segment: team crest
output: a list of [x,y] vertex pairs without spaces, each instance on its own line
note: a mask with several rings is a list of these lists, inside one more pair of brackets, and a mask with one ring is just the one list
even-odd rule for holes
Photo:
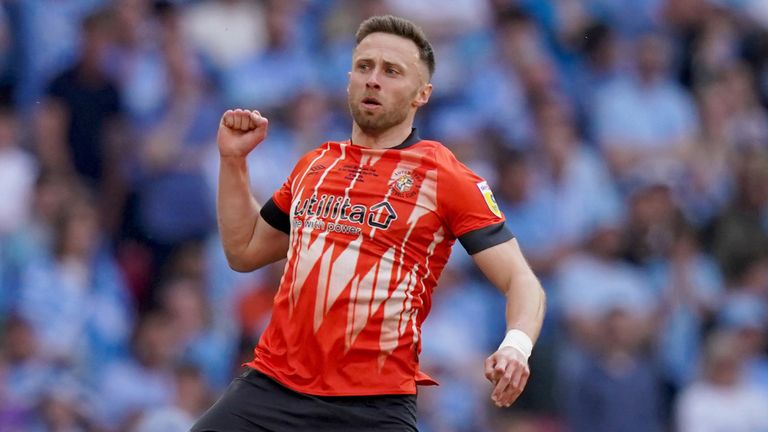
[[502,214],[491,190],[491,189],[485,180],[484,182],[476,183],[483,196],[488,207],[494,215],[498,217],[502,217]]
[[391,179],[390,188],[393,194],[402,197],[410,197],[416,194],[417,189],[420,184],[422,177],[409,170],[402,169],[393,173]]
[[404,193],[408,191],[412,188],[414,183],[413,179],[411,175],[406,172],[396,179],[395,187],[400,193]]

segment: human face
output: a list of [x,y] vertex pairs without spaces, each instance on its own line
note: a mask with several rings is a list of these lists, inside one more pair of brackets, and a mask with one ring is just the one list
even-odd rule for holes
[[412,118],[417,108],[427,103],[432,87],[428,82],[428,69],[419,58],[418,48],[411,40],[387,33],[373,33],[364,38],[354,50],[352,70],[349,74],[348,95],[348,104],[354,121],[365,134],[377,135]]

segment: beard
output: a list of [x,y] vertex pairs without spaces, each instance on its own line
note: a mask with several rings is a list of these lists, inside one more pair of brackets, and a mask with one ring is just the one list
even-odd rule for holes
[[354,122],[358,125],[363,132],[369,135],[377,135],[405,121],[408,115],[408,109],[390,110],[383,109],[378,112],[373,113],[362,108],[359,101],[353,101],[351,97],[348,100],[349,108]]

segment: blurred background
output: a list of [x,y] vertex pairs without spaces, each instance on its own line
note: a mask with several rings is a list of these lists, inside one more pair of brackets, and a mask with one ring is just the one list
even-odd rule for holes
[[328,140],[347,140],[350,129],[345,90],[356,26],[369,15],[391,13],[411,18],[423,27],[437,50],[433,99],[416,117],[421,136],[442,141],[465,163],[490,181],[509,224],[549,295],[549,313],[531,361],[533,373],[524,396],[510,409],[500,410],[490,404],[490,385],[483,377],[483,359],[495,350],[504,335],[504,298],[483,279],[459,245],[433,297],[434,308],[424,327],[422,365],[442,386],[419,389],[420,429],[425,432],[515,431],[768,432],[768,0],[185,0],[0,0],[0,431],[184,431],[242,369],[267,321],[283,263],[248,274],[234,273],[226,264],[216,231],[214,202],[218,162],[215,135],[219,116],[228,107],[257,108],[270,119],[269,138],[249,157],[254,194],[263,201],[283,182],[300,154]]

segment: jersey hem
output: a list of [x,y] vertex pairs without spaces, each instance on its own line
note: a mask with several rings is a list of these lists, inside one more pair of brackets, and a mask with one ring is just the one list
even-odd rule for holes
[[256,370],[264,374],[282,386],[298,393],[314,396],[325,396],[329,397],[342,396],[375,396],[398,395],[416,395],[417,391],[407,391],[399,389],[395,390],[383,390],[364,392],[366,391],[358,392],[359,391],[349,392],[340,391],[334,392],[327,392],[303,389],[288,383],[287,383],[278,377],[271,371],[261,365],[257,365],[254,361],[244,364],[245,366]]

